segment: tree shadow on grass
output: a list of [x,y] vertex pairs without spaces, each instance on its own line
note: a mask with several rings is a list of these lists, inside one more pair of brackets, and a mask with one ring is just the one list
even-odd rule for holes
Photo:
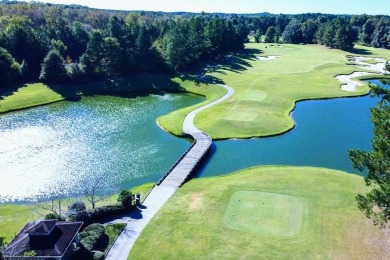
[[108,217],[104,217],[100,219],[99,219],[98,223],[104,224],[105,223],[114,221],[120,219],[130,219],[128,218],[135,219],[142,219],[143,217],[142,211],[145,209],[146,209],[146,207],[142,205],[140,205],[128,211],[110,216]]
[[17,85],[4,88],[0,89],[0,100],[2,100],[8,96],[10,96],[17,92],[19,89],[25,86],[25,84],[20,84],[22,85]]
[[66,100],[77,101],[83,96],[108,95],[112,96],[134,98],[132,97],[146,96],[150,94],[160,94],[162,95],[168,92],[171,93],[180,93],[185,91],[177,82],[172,81],[173,75],[171,74],[157,74],[141,73],[123,77],[118,77],[80,84],[66,85],[48,85],[52,90],[63,96]]
[[357,55],[369,55],[374,54],[370,51],[362,48],[355,47],[347,52],[349,52],[349,53]]
[[215,74],[219,74],[226,75],[228,71],[235,73],[241,73],[251,67],[251,61],[257,60],[257,55],[261,55],[262,51],[257,49],[245,49],[238,52],[218,57],[214,60],[201,63],[200,65],[185,73],[180,74],[179,76],[183,81],[187,81],[186,80],[195,82],[197,85],[202,84],[224,84],[223,80],[217,77]]

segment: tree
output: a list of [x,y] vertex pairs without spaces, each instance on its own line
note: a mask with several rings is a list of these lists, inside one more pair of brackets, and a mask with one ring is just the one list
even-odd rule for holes
[[131,191],[126,190],[122,190],[119,195],[117,201],[121,203],[121,204],[124,208],[128,208],[132,207],[132,195]]
[[101,61],[104,57],[105,47],[105,43],[101,31],[97,30],[93,30],[95,31],[92,31],[91,36],[87,45],[87,47],[86,51],[80,58],[80,62],[81,62],[85,72],[91,76],[92,75],[98,75],[102,73],[102,66]]
[[289,43],[296,44],[301,43],[304,41],[302,35],[302,26],[300,22],[296,19],[294,19],[290,21],[290,22],[286,27],[284,32],[283,33],[283,38],[284,42]]
[[93,209],[97,208],[96,207],[96,203],[105,199],[107,191],[107,187],[103,179],[103,177],[99,177],[93,176],[92,177],[88,179],[86,183],[84,185],[84,194],[86,198],[91,204]]
[[4,34],[3,47],[8,50],[11,54],[15,58],[17,62],[21,62],[24,60],[28,63],[29,67],[29,78],[37,79],[39,75],[40,70],[40,66],[48,50],[47,45],[46,39],[44,35],[40,34],[30,26],[26,25],[26,26],[21,25],[15,21],[7,26]]
[[121,48],[119,43],[117,39],[113,37],[106,37],[104,40],[104,48],[103,57],[104,57],[101,61],[101,66],[102,70],[105,74],[106,75],[110,77],[113,76],[117,76],[121,73],[122,61]]
[[18,78],[21,74],[20,70],[20,66],[6,49],[0,47],[0,88],[15,84],[18,80]]
[[372,40],[372,34],[374,33],[375,27],[375,20],[373,19],[368,19],[363,26],[362,29],[360,36],[360,41],[365,45],[370,45]]
[[373,85],[370,85],[373,96],[382,96],[382,101],[375,107],[371,109],[371,117],[374,127],[374,136],[372,140],[372,151],[368,152],[359,150],[349,150],[349,157],[353,163],[353,167],[361,172],[367,169],[367,175],[365,178],[366,185],[372,188],[366,195],[359,195],[356,197],[359,209],[364,212],[367,217],[373,219],[375,223],[384,226],[390,219],[390,130],[390,108],[389,104],[390,100],[390,90]]
[[39,77],[39,79],[47,83],[59,83],[64,82],[67,78],[67,73],[66,69],[64,65],[64,60],[61,56],[58,50],[54,49],[48,53],[43,62],[42,67],[41,73]]
[[267,43],[271,43],[275,42],[276,30],[274,26],[269,26],[267,30],[265,36],[264,42]]
[[334,40],[334,47],[343,50],[347,50],[352,49],[357,38],[357,33],[353,30],[351,26],[347,25],[348,26],[340,25],[336,32]]
[[310,20],[307,20],[303,23],[301,28],[302,32],[302,36],[304,40],[305,43],[309,44],[314,43],[315,35],[317,31],[318,27],[318,23],[312,19],[308,19]]
[[61,55],[64,56],[65,56],[67,48],[64,43],[60,40],[56,40],[52,39],[51,42],[52,48],[58,50]]

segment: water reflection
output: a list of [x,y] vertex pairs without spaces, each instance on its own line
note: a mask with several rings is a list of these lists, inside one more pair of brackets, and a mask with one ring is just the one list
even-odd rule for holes
[[202,98],[185,95],[170,95],[158,96],[153,95],[131,99],[125,98],[101,96],[84,98],[79,102],[63,102],[47,106],[7,114],[0,116],[0,202],[13,201],[43,199],[59,194],[66,196],[83,193],[82,186],[91,179],[97,179],[104,184],[105,189],[113,191],[151,181],[157,181],[190,144],[187,140],[177,138],[162,131],[155,123],[156,118],[171,111],[200,102]]

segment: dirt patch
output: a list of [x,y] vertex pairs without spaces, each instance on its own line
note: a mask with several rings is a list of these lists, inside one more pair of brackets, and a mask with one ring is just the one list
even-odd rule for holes
[[189,197],[189,208],[192,210],[198,210],[202,208],[203,204],[203,194],[199,192],[195,192],[197,193],[192,193]]
[[[363,244],[365,248],[371,249],[365,252],[365,256],[369,259],[390,259],[390,225],[380,229],[378,226],[374,226],[373,222],[368,219],[360,221],[356,221],[352,223],[349,229],[348,238],[349,241],[357,241],[361,240],[362,244],[356,243],[350,244],[349,250],[353,251],[357,251],[361,250]],[[367,226],[365,225],[372,226],[372,229],[377,229],[379,233],[371,233],[361,229],[361,226]],[[339,257],[341,252],[338,252]]]

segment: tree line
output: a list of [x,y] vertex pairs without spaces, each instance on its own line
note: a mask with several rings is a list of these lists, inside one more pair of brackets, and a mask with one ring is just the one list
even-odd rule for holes
[[[389,16],[379,15],[375,16],[365,15],[337,15],[319,14],[279,15],[266,14],[259,17],[246,17],[246,24],[257,42],[280,42],[298,44],[311,44],[316,43],[339,49],[346,50],[352,49],[355,43],[367,46],[390,49],[390,20]],[[262,39],[262,35],[266,36]]]
[[185,16],[158,13],[128,12],[98,10],[77,6],[68,6],[37,3],[12,3],[0,4],[0,68],[1,78],[0,87],[31,81],[40,80],[47,83],[81,82],[92,79],[123,76],[134,73],[145,72],[155,72],[182,71],[204,59],[209,59],[226,53],[230,51],[236,51],[243,48],[247,38],[246,26],[233,16],[225,17],[204,14]]
[[202,60],[211,59],[229,52],[242,49],[250,33],[257,42],[304,44],[321,44],[334,48],[349,50],[357,43],[372,47],[390,48],[390,20],[389,16],[309,14],[289,15],[280,14],[276,15],[267,13],[252,15],[171,13],[114,11],[94,9],[76,5],[56,5],[33,2],[0,1],[0,88],[12,85],[39,80],[48,83],[70,83],[110,77],[119,77],[135,73],[152,72],[183,71]]

